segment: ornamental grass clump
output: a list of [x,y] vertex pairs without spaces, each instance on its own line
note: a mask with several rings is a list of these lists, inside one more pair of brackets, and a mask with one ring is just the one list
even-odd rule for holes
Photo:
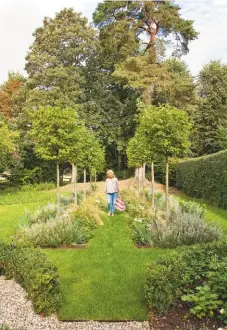
[[89,196],[86,200],[87,201],[83,201],[73,213],[74,217],[77,219],[79,219],[84,222],[88,225],[94,228],[98,225],[103,225],[102,216],[104,215],[104,211],[103,210],[106,206],[106,202],[104,196],[103,197],[98,194],[97,194]]

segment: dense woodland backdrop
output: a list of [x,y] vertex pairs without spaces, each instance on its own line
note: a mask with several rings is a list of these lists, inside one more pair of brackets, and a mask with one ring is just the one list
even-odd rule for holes
[[[142,109],[147,106],[159,107],[167,105],[186,112],[192,127],[189,139],[190,147],[187,157],[195,157],[214,153],[226,148],[227,116],[227,65],[218,61],[213,61],[204,66],[197,77],[193,77],[183,60],[183,56],[189,52],[189,42],[200,37],[193,27],[193,21],[185,20],[180,14],[180,7],[173,1],[105,1],[99,4],[93,16],[93,24],[88,24],[87,19],[70,8],[65,8],[53,18],[44,18],[43,25],[35,30],[33,43],[26,56],[26,77],[14,72],[9,73],[8,80],[0,86],[0,172],[10,169],[12,182],[22,184],[56,180],[56,157],[42,157],[35,147],[34,124],[32,120],[39,109],[47,109],[74,109],[77,118],[95,138],[105,151],[105,167],[115,169],[120,178],[130,174],[126,152],[129,141],[133,138],[141,116]],[[60,161],[61,173],[70,168],[70,161]],[[45,129],[49,117],[44,115],[42,124]],[[83,145],[84,152],[90,150],[90,146]],[[43,133],[47,138],[49,133],[43,129]]]

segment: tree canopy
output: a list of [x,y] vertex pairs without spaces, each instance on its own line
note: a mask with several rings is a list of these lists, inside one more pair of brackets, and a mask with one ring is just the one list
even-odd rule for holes
[[[183,19],[179,12],[181,8],[172,1],[110,1],[106,0],[99,4],[93,16],[94,23],[100,30],[100,38],[105,54],[111,53],[118,61],[123,61],[129,56],[133,56],[140,51],[143,44],[146,46],[142,47],[145,51],[155,48],[155,42],[158,38],[164,42],[168,40],[175,40],[173,54],[179,56],[188,52],[188,42],[197,38],[198,33],[194,30],[192,21]],[[140,42],[142,35],[145,41]]]
[[37,28],[33,35],[35,39],[26,58],[26,70],[29,76],[27,84],[29,92],[27,103],[34,106],[45,105],[73,106],[78,103],[78,99],[82,92],[84,85],[84,81],[82,71],[93,46],[95,39],[95,30],[89,26],[86,19],[72,9],[64,9],[56,14],[56,18],[44,18],[42,27]]

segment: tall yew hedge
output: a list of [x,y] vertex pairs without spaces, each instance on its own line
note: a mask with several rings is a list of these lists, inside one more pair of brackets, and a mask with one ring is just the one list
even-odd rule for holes
[[181,189],[190,196],[204,199],[220,207],[227,208],[227,150],[225,150],[214,154],[184,161],[182,161],[177,165],[176,174],[176,184],[177,188]]

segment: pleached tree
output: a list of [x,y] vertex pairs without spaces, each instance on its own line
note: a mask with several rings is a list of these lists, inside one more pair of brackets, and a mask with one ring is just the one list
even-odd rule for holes
[[145,107],[141,115],[140,120],[140,128],[143,132],[147,140],[152,147],[154,153],[165,159],[166,167],[166,220],[169,216],[168,193],[169,195],[169,173],[168,169],[169,165],[169,157],[183,156],[189,149],[190,144],[189,140],[189,136],[191,128],[187,113],[182,110],[180,110],[169,105],[165,105],[157,107],[153,106],[149,106]]
[[39,107],[37,111],[30,111],[30,115],[32,122],[32,128],[30,134],[35,144],[35,151],[40,158],[47,160],[52,160],[56,162],[57,172],[57,199],[58,213],[60,210],[60,175],[59,164],[68,161],[68,149],[72,147],[77,141],[78,137],[77,126],[78,128],[78,118],[76,110],[73,108],[66,108],[46,106],[48,107]]

